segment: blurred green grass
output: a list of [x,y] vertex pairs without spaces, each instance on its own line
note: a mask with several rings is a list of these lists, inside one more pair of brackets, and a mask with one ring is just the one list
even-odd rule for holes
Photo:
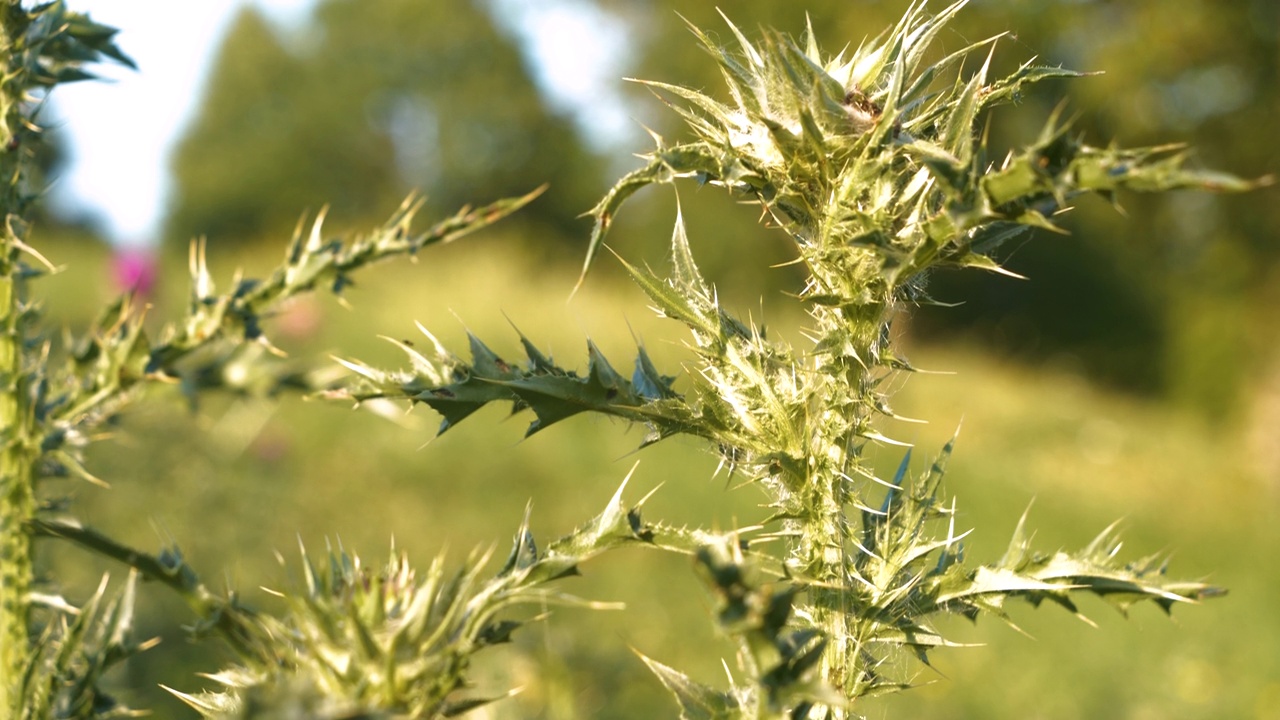
[[[1231,595],[1201,607],[1179,607],[1172,622],[1152,608],[1137,608],[1128,622],[1097,602],[1082,604],[1096,630],[1055,609],[1013,608],[1013,618],[1034,640],[995,622],[947,622],[958,639],[982,646],[936,654],[936,669],[902,666],[926,687],[863,707],[868,717],[997,718],[1280,718],[1280,623],[1271,606],[1280,585],[1274,554],[1280,547],[1276,490],[1252,474],[1240,430],[1098,389],[1068,368],[1014,366],[973,347],[932,345],[907,333],[908,355],[917,367],[956,373],[902,378],[895,409],[931,424],[887,426],[887,434],[916,444],[920,464],[961,427],[946,487],[959,498],[961,524],[975,527],[968,554],[974,561],[998,557],[1019,516],[1029,506],[1039,549],[1082,546],[1113,520],[1124,518],[1127,554],[1173,553],[1172,573],[1230,587]],[[438,419],[422,408],[397,423],[346,407],[289,397],[279,402],[210,397],[194,414],[176,392],[162,389],[126,415],[116,437],[93,448],[90,467],[114,489],[67,485],[82,519],[144,549],[175,541],[206,580],[236,588],[254,605],[273,606],[261,588],[293,583],[276,554],[294,568],[299,540],[314,553],[339,543],[376,563],[392,540],[421,566],[443,549],[458,563],[475,547],[497,546],[500,555],[531,502],[533,532],[543,542],[563,533],[600,510],[635,462],[640,462],[626,496],[634,501],[661,485],[644,510],[650,518],[731,528],[759,520],[761,493],[713,475],[717,460],[696,442],[677,438],[636,454],[641,430],[594,418],[577,417],[524,440],[526,417],[486,410],[431,442]],[[398,366],[400,352],[376,336],[415,338],[414,319],[461,352],[468,328],[501,354],[518,355],[516,327],[567,365],[585,366],[585,337],[591,337],[619,369],[629,369],[638,337],[662,368],[676,368],[684,357],[681,327],[653,317],[642,294],[606,268],[569,302],[573,271],[532,262],[520,241],[498,231],[423,253],[418,263],[391,264],[362,275],[347,297],[351,310],[323,296],[300,304],[276,321],[277,341],[296,356],[333,355]],[[675,717],[675,708],[630,648],[718,685],[733,649],[716,637],[705,611],[709,604],[685,559],[637,550],[599,559],[564,588],[591,599],[626,601],[626,612],[555,611],[477,669],[482,691],[523,685],[525,692],[474,717]],[[191,691],[206,683],[192,673],[218,669],[216,643],[190,644],[178,625],[191,619],[160,589],[145,588],[142,603],[142,632],[161,635],[165,642],[132,663],[119,680],[165,717],[186,716],[154,683]],[[51,319],[81,329],[109,293],[106,249],[83,238],[39,238],[43,252],[68,269],[38,286]],[[49,571],[80,593],[111,568],[52,545],[44,553]],[[185,270],[176,259],[166,265],[152,321],[175,317],[186,294]],[[737,311],[787,335],[797,326],[796,310],[781,296]],[[275,250],[251,257],[213,258],[218,278],[229,278],[236,263],[260,270],[275,260]],[[885,450],[877,459],[881,467],[895,466],[901,456]]]

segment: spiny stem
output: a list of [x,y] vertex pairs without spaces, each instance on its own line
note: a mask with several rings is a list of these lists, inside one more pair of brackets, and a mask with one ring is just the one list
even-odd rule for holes
[[27,19],[17,0],[8,0],[0,11],[0,57],[5,75],[0,80],[0,265],[0,713],[7,715],[17,709],[19,683],[30,652],[28,638],[29,592],[32,579],[31,538],[25,523],[34,517],[36,509],[33,472],[34,465],[29,418],[24,401],[22,373],[23,340],[21,294],[22,282],[18,260],[23,205],[21,181],[23,170],[17,145],[23,130],[22,106],[24,91],[15,50],[26,29]]
[[33,489],[33,459],[29,450],[27,422],[20,391],[21,345],[16,286],[18,282],[12,271],[14,252],[10,232],[0,230],[0,709],[14,708],[17,684],[27,660],[28,595],[32,576],[31,539],[25,527],[26,522],[34,517],[36,506]]

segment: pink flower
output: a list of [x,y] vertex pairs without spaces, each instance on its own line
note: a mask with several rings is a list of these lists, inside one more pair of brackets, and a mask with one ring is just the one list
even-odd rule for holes
[[113,261],[113,277],[116,289],[123,293],[133,293],[142,298],[149,297],[155,285],[157,274],[157,265],[154,253],[150,248],[133,247],[117,249]]

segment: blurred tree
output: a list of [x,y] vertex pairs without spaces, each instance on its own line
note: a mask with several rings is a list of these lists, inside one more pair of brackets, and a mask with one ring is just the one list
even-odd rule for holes
[[[1237,198],[1177,194],[1162,198],[1125,196],[1118,199],[1133,220],[1104,209],[1083,208],[1070,226],[1075,237],[1063,242],[1029,243],[1015,251],[1008,264],[1036,281],[1011,285],[988,278],[940,277],[938,293],[986,298],[957,312],[968,319],[1004,307],[1006,323],[978,329],[1023,354],[1074,353],[1090,375],[1163,395],[1222,418],[1239,408],[1243,389],[1280,342],[1276,289],[1280,273],[1280,211],[1257,195]],[[1105,74],[1072,83],[1070,116],[1080,112],[1079,130],[1100,141],[1156,144],[1173,141],[1189,143],[1206,162],[1250,177],[1273,173],[1280,165],[1280,147],[1269,138],[1269,128],[1280,107],[1277,78],[1280,67],[1280,7],[1269,0],[1216,3],[1209,0],[1140,0],[1124,3],[1061,1],[1048,10],[1006,1],[977,6],[995,29],[1018,28],[1018,41],[1049,62]],[[1000,128],[1011,143],[1026,141],[1030,128]],[[1122,279],[1116,268],[1144,268],[1143,280]],[[929,324],[936,329],[956,320],[952,309]],[[1032,95],[1026,100],[1050,111],[1046,96]],[[1005,332],[1011,323],[1024,331]]]
[[[1093,379],[1172,398],[1219,416],[1236,410],[1244,383],[1280,342],[1280,325],[1273,308],[1280,306],[1280,205],[1256,197],[1175,196],[1117,198],[1135,221],[1104,207],[1083,206],[1068,225],[1075,237],[1007,246],[1005,265],[1035,280],[1024,284],[1000,277],[961,273],[935,275],[930,290],[938,300],[966,297],[964,307],[916,312],[916,323],[928,336],[960,332],[1027,358],[1067,357]],[[1124,3],[1078,0],[1024,3],[1011,0],[972,2],[940,44],[947,52],[1006,30],[1017,30],[996,48],[996,71],[1038,55],[1038,62],[1107,74],[1070,82],[1066,91],[1074,99],[1064,115],[1085,118],[1073,126],[1096,142],[1129,144],[1190,143],[1208,164],[1247,176],[1263,176],[1280,168],[1280,148],[1270,130],[1280,110],[1280,5],[1271,0],[1222,3],[1211,0],[1135,0]],[[632,75],[712,90],[724,84],[686,36],[683,17],[699,27],[729,32],[711,4],[678,0],[596,1],[632,23],[639,62]],[[726,12],[745,30],[768,24],[798,36],[808,16],[820,39],[830,45],[846,40],[854,46],[896,18],[901,2],[820,0],[787,4],[758,0],[741,0]],[[1049,82],[1026,94],[1022,113],[995,113],[991,127],[994,147],[1018,147],[1031,141],[1064,88]],[[635,88],[645,123],[664,133],[678,122]],[[741,252],[742,244],[768,243],[735,231],[733,244],[707,242],[694,247],[703,254]],[[705,219],[705,227],[730,227],[727,217]]]
[[487,12],[470,2],[436,3],[396,0],[368,3],[351,0],[323,0],[303,26],[281,33],[251,5],[241,10],[222,44],[197,117],[180,142],[172,162],[176,189],[163,237],[184,245],[193,235],[206,234],[215,249],[289,231],[302,211],[329,204],[337,218],[352,223],[383,215],[413,188],[424,192],[432,206],[444,209],[499,196],[523,193],[549,181],[553,190],[523,214],[523,220],[574,238],[585,236],[587,224],[575,218],[592,205],[602,181],[599,161],[584,149],[569,120],[548,110],[511,40],[496,30]]
[[[250,240],[262,233],[296,221],[297,214],[317,201],[316,195],[349,178],[350,166],[342,172],[314,172],[326,165],[322,162],[312,164],[315,150],[298,124],[314,124],[332,120],[300,106],[302,71],[259,9],[247,5],[240,10],[221,46],[197,116],[178,145],[172,161],[175,189],[163,236],[184,245],[195,235],[206,234],[216,243]],[[377,193],[378,177],[365,177],[352,185]],[[332,200],[341,207],[348,201],[339,195]],[[361,148],[373,155],[375,148]]]

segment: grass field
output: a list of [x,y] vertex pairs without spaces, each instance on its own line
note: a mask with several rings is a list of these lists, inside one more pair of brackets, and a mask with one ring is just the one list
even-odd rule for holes
[[[1082,546],[1113,520],[1124,518],[1127,554],[1172,553],[1172,575],[1209,579],[1232,593],[1203,607],[1179,607],[1172,622],[1153,608],[1139,607],[1127,622],[1099,602],[1082,604],[1095,629],[1054,608],[1013,608],[1014,619],[1033,640],[998,623],[948,623],[956,638],[981,645],[939,653],[935,670],[907,665],[900,670],[928,686],[863,708],[870,718],[1258,718],[1280,718],[1280,622],[1271,604],[1280,590],[1277,490],[1253,475],[1239,427],[1216,427],[1156,404],[1097,389],[1066,366],[1035,368],[1010,364],[975,347],[933,345],[908,333],[909,357],[918,367],[955,373],[903,377],[895,409],[931,424],[884,427],[885,433],[916,444],[920,463],[961,427],[946,489],[958,497],[962,523],[975,528],[968,557],[977,560],[998,558],[1020,514],[1029,507],[1039,549]],[[677,438],[635,454],[640,430],[582,416],[522,441],[526,417],[487,410],[429,443],[438,419],[422,408],[396,422],[320,401],[210,398],[193,414],[175,392],[160,391],[126,417],[115,440],[95,447],[91,468],[115,487],[70,486],[83,519],[145,549],[174,540],[206,579],[220,578],[266,608],[272,600],[257,589],[295,582],[275,559],[278,551],[294,569],[299,538],[313,553],[338,542],[373,562],[384,556],[392,539],[422,566],[444,549],[459,563],[473,547],[505,546],[531,502],[534,536],[549,540],[600,510],[635,462],[639,464],[626,496],[634,500],[661,485],[645,510],[653,518],[731,528],[759,519],[761,494],[713,472],[717,460],[696,442]],[[413,338],[416,319],[460,351],[468,327],[501,354],[518,354],[512,323],[563,363],[585,366],[585,337],[591,337],[619,369],[628,369],[639,337],[661,367],[676,368],[683,357],[681,328],[653,317],[641,293],[605,271],[569,303],[572,271],[529,265],[514,239],[492,234],[426,253],[420,263],[380,267],[350,293],[351,311],[324,297],[294,309],[280,324],[307,331],[279,341],[297,355],[356,357],[383,365],[399,363],[396,350],[376,337]],[[525,692],[489,710],[491,717],[675,717],[675,708],[631,648],[715,684],[722,676],[720,657],[732,651],[712,631],[705,597],[685,559],[637,551],[599,559],[565,589],[593,599],[627,601],[626,612],[556,611],[479,669],[482,690],[522,685]],[[160,588],[143,592],[144,631],[163,636],[163,643],[132,665],[120,683],[138,687],[166,718],[184,712],[153,689],[156,682],[191,691],[203,683],[191,673],[217,669],[216,643],[191,645],[177,625],[189,619]],[[53,242],[45,253],[70,270],[42,285],[51,317],[82,327],[94,302],[106,296],[105,251],[93,244]],[[46,556],[56,574],[83,589],[105,569],[73,551],[53,548]],[[153,316],[172,317],[182,301],[186,280],[177,264],[167,270]],[[795,310],[781,297],[745,310],[785,335],[795,329]],[[877,462],[895,466],[901,456],[886,450]]]

